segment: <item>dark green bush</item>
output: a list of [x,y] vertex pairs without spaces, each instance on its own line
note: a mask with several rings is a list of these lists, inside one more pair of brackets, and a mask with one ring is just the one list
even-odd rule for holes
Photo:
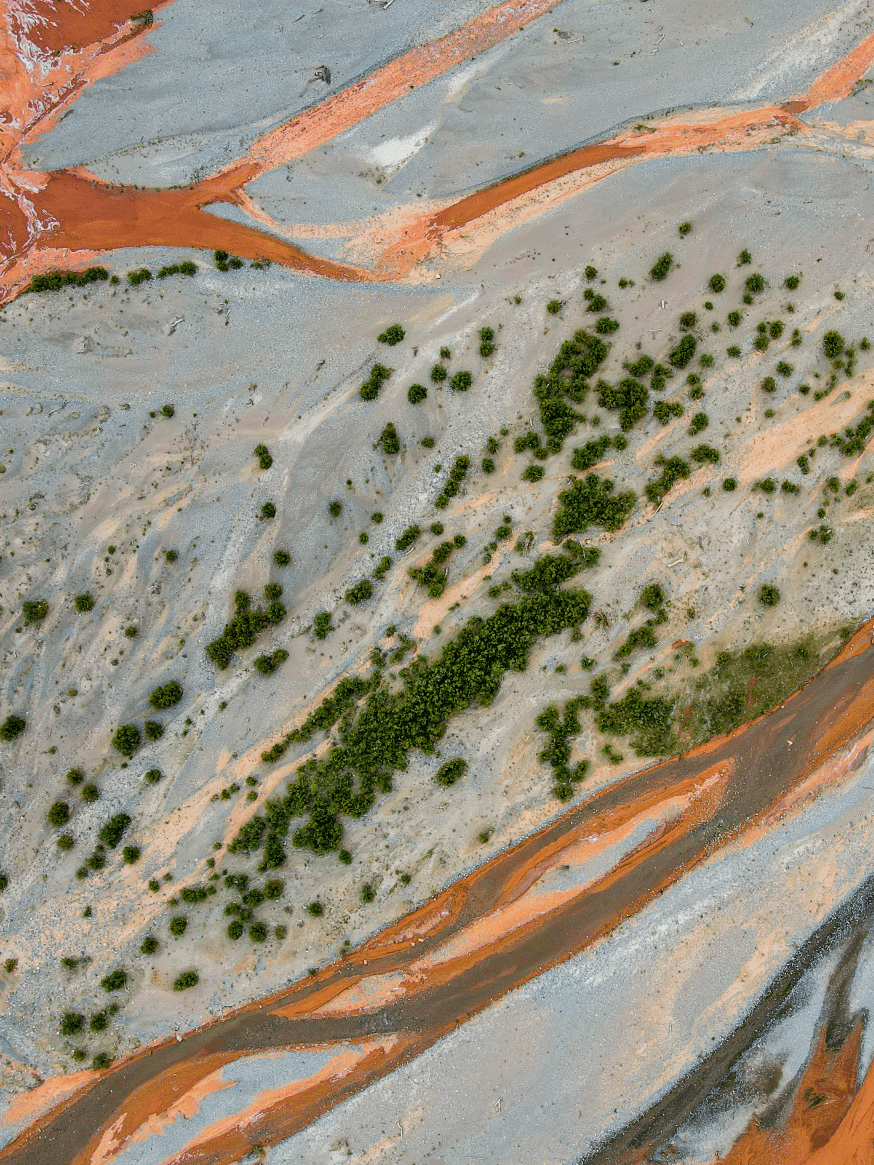
[[537,560],[533,567],[526,571],[514,571],[511,576],[514,583],[523,591],[530,593],[542,593],[553,590],[579,572],[587,563],[577,563],[567,556],[546,555]]
[[404,552],[412,546],[421,535],[421,530],[418,525],[414,524],[405,529],[402,533],[396,540],[396,549],[401,552]]
[[259,516],[259,520],[270,520],[276,516],[276,505],[272,502],[268,501],[262,505]]
[[796,275],[789,275],[785,281],[785,286],[791,290],[796,289],[800,283],[800,276]]
[[321,917],[324,913],[324,906],[317,900],[307,904],[307,910],[310,915],[314,917]]
[[283,567],[289,565],[291,561],[291,556],[285,549],[279,549],[274,551],[273,558],[274,562],[277,567]]
[[709,418],[706,413],[700,412],[695,414],[692,418],[689,429],[689,435],[694,436],[706,429],[709,424]]
[[48,612],[48,603],[46,599],[24,600],[21,608],[25,624],[30,624],[42,621],[46,616]]
[[615,654],[615,659],[624,659],[639,648],[655,648],[658,643],[657,637],[649,624],[645,625],[632,631]]
[[761,293],[765,287],[765,281],[763,276],[759,273],[754,273],[745,279],[745,286],[747,291],[752,294]]
[[404,339],[405,331],[400,324],[392,324],[383,332],[377,337],[378,342],[384,343],[390,346],[393,346],[399,343]]
[[529,465],[524,471],[522,475],[522,479],[531,482],[536,482],[542,480],[545,472],[544,468],[539,465]]
[[692,460],[700,464],[709,463],[716,464],[720,462],[720,454],[714,447],[704,444],[696,446],[691,452],[690,456]]
[[673,717],[673,702],[660,698],[644,699],[637,688],[632,688],[623,699],[608,705],[596,713],[596,725],[601,732],[611,735],[627,735],[638,756],[666,755],[674,748]]
[[656,460],[656,465],[662,467],[662,475],[657,479],[647,484],[645,491],[648,500],[652,503],[658,505],[678,480],[688,478],[691,471],[688,463],[677,456],[667,459],[660,455]]
[[125,757],[131,757],[141,745],[141,735],[137,726],[132,724],[125,724],[118,727],[111,741],[113,747]]
[[668,358],[670,363],[674,368],[683,369],[687,366],[694,356],[697,349],[697,339],[692,333],[686,333],[675,347],[669,354]]
[[382,447],[384,453],[389,456],[398,454],[402,446],[395,427],[393,423],[388,422],[384,427],[375,445]]
[[159,948],[159,942],[154,936],[146,936],[143,941],[140,947],[141,954],[151,955],[157,952]]
[[137,286],[143,282],[150,280],[152,278],[150,270],[145,267],[127,272],[127,279],[130,285]]
[[726,286],[726,279],[720,274],[715,274],[709,278],[708,286],[711,291],[718,294],[724,290]]
[[165,551],[165,558],[167,562],[175,562],[178,558],[178,552],[174,549],[169,549]]
[[333,630],[332,615],[327,612],[320,612],[314,617],[313,630],[314,636],[318,639],[324,639]]
[[376,896],[376,892],[373,886],[368,883],[364,883],[361,888],[361,899],[363,903],[368,904],[373,902]]
[[392,370],[378,363],[373,365],[368,378],[362,385],[360,389],[360,395],[363,400],[368,401],[374,400],[378,396],[384,382],[390,377]]
[[591,468],[604,458],[606,452],[613,443],[609,436],[605,435],[597,439],[590,440],[581,447],[574,450],[571,463],[575,470],[584,471]]
[[766,477],[766,478],[756,483],[754,487],[768,494],[772,494],[776,491],[777,485],[776,481],[770,477]]
[[457,757],[440,766],[435,775],[436,782],[444,786],[450,786],[455,783],[463,776],[466,771],[468,766],[466,761],[463,758]]
[[153,690],[149,697],[149,703],[152,708],[159,710],[168,708],[176,704],[181,700],[183,693],[182,685],[174,680]]
[[175,916],[170,921],[168,928],[170,934],[175,937],[181,937],[186,931],[188,923],[186,916]]
[[161,739],[164,733],[164,727],[158,721],[148,720],[144,723],[143,729],[146,740],[153,742]]
[[152,768],[144,773],[144,780],[149,784],[157,784],[161,779],[162,775],[160,770],[156,768]]
[[130,825],[132,819],[126,814],[120,813],[107,820],[99,830],[98,835],[101,841],[109,848],[114,848],[119,844]]
[[679,318],[679,325],[682,330],[689,330],[695,327],[697,320],[697,313],[694,311],[688,311],[681,314]]
[[758,596],[760,602],[767,606],[775,606],[780,600],[780,592],[777,587],[770,584],[763,584],[759,591]]
[[561,311],[563,304],[561,300],[555,299],[548,301],[546,309],[549,314],[557,314]]
[[263,675],[269,675],[276,671],[288,658],[288,652],[281,648],[277,648],[272,654],[263,654],[255,659],[253,665],[258,672]]
[[75,610],[80,613],[86,613],[91,611],[95,605],[95,601],[93,597],[90,593],[83,593],[75,596],[74,601]]
[[73,787],[75,787],[83,783],[85,775],[82,769],[72,769],[67,772],[66,777],[67,782]]
[[450,381],[450,388],[454,391],[459,392],[466,391],[472,386],[472,375],[469,371],[463,370],[458,370],[452,377]]
[[62,834],[57,839],[56,843],[58,848],[63,851],[68,851],[74,848],[75,842],[73,838],[70,834]]
[[669,252],[664,252],[658,259],[650,271],[650,275],[653,280],[660,281],[666,278],[673,264],[673,255]]
[[11,713],[0,725],[0,740],[8,742],[13,740],[25,730],[27,720]]
[[737,265],[738,267],[752,263],[752,257],[750,252],[745,248],[738,256]]
[[127,973],[123,968],[118,968],[99,981],[102,989],[108,992],[114,992],[122,989],[127,984]]
[[183,991],[195,987],[199,982],[199,976],[197,972],[193,970],[188,970],[179,975],[173,983],[173,991]]
[[676,402],[658,401],[653,409],[653,415],[659,420],[662,425],[667,425],[673,417],[678,417],[683,415],[684,410],[682,404]]
[[603,335],[610,334],[618,330],[620,326],[619,322],[611,317],[603,316],[598,318],[595,325],[595,331],[599,334]]
[[829,331],[823,336],[822,346],[824,354],[830,361],[839,358],[844,349],[845,343],[843,336],[838,331]]
[[432,368],[430,372],[430,378],[433,382],[438,383],[445,381],[447,377],[447,371],[444,365],[437,363]]
[[257,445],[254,449],[254,454],[258,459],[260,469],[267,470],[272,466],[273,460],[268,448],[263,443]]
[[228,666],[234,653],[252,645],[260,633],[271,625],[278,625],[287,613],[284,607],[279,601],[271,601],[265,610],[251,609],[251,600],[245,592],[239,591],[235,597],[236,614],[217,639],[206,645],[205,652],[221,671]]
[[347,602],[356,605],[368,600],[372,597],[373,591],[373,586],[370,580],[365,578],[361,580],[346,591],[344,596]]
[[419,404],[427,398],[427,389],[421,384],[416,383],[411,385],[408,391],[408,399],[411,404]]
[[78,1034],[83,1030],[85,1023],[85,1018],[81,1013],[65,1012],[60,1019],[59,1027],[59,1031],[62,1036],[69,1037]]
[[99,790],[96,785],[89,783],[82,786],[81,791],[81,798],[87,803],[94,803],[99,799],[100,795]]

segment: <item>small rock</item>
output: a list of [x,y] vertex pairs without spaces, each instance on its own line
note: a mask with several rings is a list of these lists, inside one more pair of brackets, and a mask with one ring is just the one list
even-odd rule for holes
[[42,405],[38,403],[31,406],[27,409],[27,415],[39,414],[42,413]]
[[83,336],[74,341],[72,349],[75,354],[83,354],[90,353],[93,349],[93,340],[88,336]]
[[108,406],[102,405],[99,410],[96,418],[99,423],[105,422],[111,416],[111,411]]
[[124,402],[119,405],[119,408],[123,411],[129,411],[130,405],[128,402]]

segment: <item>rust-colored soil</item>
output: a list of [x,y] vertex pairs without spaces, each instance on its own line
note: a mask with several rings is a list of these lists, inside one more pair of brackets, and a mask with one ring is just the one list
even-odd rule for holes
[[[110,1138],[118,1148],[155,1114],[165,1112],[226,1062],[263,1051],[335,1045],[353,1054],[339,1073],[296,1083],[291,1094],[259,1100],[242,1118],[205,1131],[172,1161],[192,1165],[228,1165],[253,1147],[284,1139],[347,1097],[419,1053],[503,994],[591,945],[704,858],[722,840],[752,835],[774,806],[827,765],[836,778],[854,763],[855,744],[874,721],[874,621],[866,625],[818,677],[773,713],[725,737],[618,782],[452,885],[422,907],[318,974],[177,1040],[165,1041],[97,1075],[23,1133],[0,1154],[0,1160],[21,1165],[85,1165]],[[607,875],[586,881],[584,864],[592,846],[616,844],[617,834],[634,819],[653,826],[643,842],[621,855]],[[553,894],[544,880],[557,863],[579,869],[579,892]]]

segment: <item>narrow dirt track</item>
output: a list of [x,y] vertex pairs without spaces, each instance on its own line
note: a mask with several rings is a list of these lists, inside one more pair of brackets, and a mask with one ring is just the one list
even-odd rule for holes
[[[254,1147],[284,1139],[348,1097],[414,1057],[505,993],[591,946],[727,840],[739,836],[799,784],[874,729],[874,652],[871,620],[809,685],[768,716],[680,757],[659,764],[610,787],[462,879],[340,961],[270,997],[247,1006],[181,1039],[161,1043],[88,1080],[84,1087],[29,1128],[0,1154],[0,1161],[24,1165],[85,1165],[96,1157],[107,1161],[148,1119],[163,1112],[222,1065],[260,1051],[322,1047],[357,1053],[334,1075],[297,1083],[292,1093],[206,1131],[170,1160],[188,1165],[229,1165]],[[670,801],[673,807],[644,842],[623,855],[607,874],[501,930],[502,910],[519,904],[547,867],[572,860],[581,838],[607,834],[642,813],[655,814]],[[370,989],[370,1002],[362,1002],[361,985]],[[384,990],[389,974],[396,988]],[[483,922],[495,922],[484,937]]]

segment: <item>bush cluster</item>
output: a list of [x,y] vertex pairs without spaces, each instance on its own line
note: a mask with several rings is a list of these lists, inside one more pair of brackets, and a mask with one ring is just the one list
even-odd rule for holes
[[662,472],[659,478],[647,484],[645,491],[647,499],[657,506],[678,480],[689,478],[691,471],[688,462],[677,456],[666,459],[660,455],[656,460],[655,464],[661,468]]
[[411,385],[408,391],[408,399],[411,404],[419,404],[427,398],[427,389],[421,384],[416,383]]
[[277,648],[273,653],[259,655],[253,662],[254,667],[261,675],[269,675],[276,671],[288,658],[288,652],[281,648]]
[[[405,768],[413,748],[430,755],[446,731],[450,718],[476,703],[485,706],[494,701],[506,670],[524,671],[535,640],[581,624],[588,614],[592,597],[584,591],[557,591],[530,595],[499,607],[488,619],[472,618],[433,660],[420,654],[402,671],[403,685],[396,690],[375,678],[362,706],[342,712],[333,704],[324,719],[339,717],[338,740],[319,758],[309,758],[298,769],[283,798],[266,802],[265,812],[248,821],[230,846],[236,852],[248,852],[264,846],[263,869],[277,868],[284,862],[284,841],[293,819],[304,816],[308,819],[293,835],[293,845],[322,854],[340,849],[343,831],[340,814],[362,817],[374,803],[378,792],[389,792],[392,772]],[[264,759],[278,760],[287,745],[283,739]],[[348,699],[360,699],[359,690],[350,689]]]
[[395,425],[389,421],[384,427],[376,443],[376,447],[381,446],[384,453],[390,456],[396,455],[400,452],[401,444]]
[[579,697],[566,703],[562,712],[555,705],[550,705],[535,718],[536,727],[549,735],[549,744],[537,755],[540,762],[549,764],[553,768],[555,779],[553,793],[559,801],[567,801],[573,794],[573,785],[584,778],[588,768],[588,761],[584,758],[575,767],[570,766],[571,751],[570,738],[579,734],[581,727],[578,714],[579,710],[591,703],[587,697]]
[[612,386],[602,379],[598,383],[599,396],[598,401],[600,406],[612,411],[619,411],[620,428],[624,431],[630,430],[636,422],[644,418],[648,410],[649,392],[645,385],[636,379],[626,377],[621,380],[617,386]]
[[24,600],[21,608],[25,624],[31,624],[42,621],[48,613],[48,603],[46,599]]
[[691,362],[697,350],[697,338],[691,333],[686,333],[680,340],[673,350],[669,354],[668,358],[669,362],[674,368],[683,369]]
[[[535,379],[533,392],[539,403],[540,419],[546,438],[545,448],[541,446],[537,433],[527,434],[528,447],[534,449],[539,456],[560,451],[564,441],[574,429],[580,417],[563,398],[567,397],[575,403],[581,403],[589,391],[589,381],[606,358],[610,348],[600,337],[579,329],[571,339],[563,342],[546,375],[538,375]],[[521,452],[517,438],[516,451]]]
[[30,284],[25,290],[31,292],[57,291],[66,286],[85,286],[93,282],[103,281],[109,278],[109,270],[99,266],[91,266],[80,272],[70,270],[60,271],[55,271],[33,277]]
[[557,541],[572,533],[582,532],[592,525],[599,526],[611,532],[620,529],[635,505],[636,497],[633,492],[614,493],[614,482],[609,479],[599,479],[596,474],[587,474],[585,478],[575,481],[570,488],[561,492],[558,497],[559,507],[553,519],[553,538]]
[[658,401],[653,408],[653,414],[662,425],[667,425],[672,418],[682,416],[684,411],[682,404],[675,401]]
[[345,600],[351,604],[357,605],[370,599],[373,593],[373,584],[369,579],[365,578],[360,580],[345,592]]
[[457,494],[461,483],[467,474],[470,464],[470,458],[464,455],[460,455],[455,460],[446,482],[435,500],[435,507],[439,509],[445,508],[451,498]]
[[178,681],[173,680],[162,686],[155,688],[149,696],[149,705],[156,710],[162,710],[177,704],[183,696],[183,687]]
[[384,343],[390,346],[393,346],[401,342],[405,336],[405,331],[400,324],[392,324],[383,332],[377,337],[378,342]]
[[650,275],[653,280],[660,281],[666,278],[673,265],[673,255],[669,252],[664,252],[658,259],[651,269]]
[[258,459],[259,467],[263,470],[269,469],[273,463],[273,459],[267,446],[260,442],[253,450],[254,454]]
[[286,609],[277,598],[269,601],[265,609],[251,608],[251,597],[246,592],[236,591],[235,598],[236,613],[230,622],[225,627],[221,635],[206,646],[206,654],[221,671],[229,665],[234,653],[252,645],[260,633],[272,625],[279,625],[286,613]]

